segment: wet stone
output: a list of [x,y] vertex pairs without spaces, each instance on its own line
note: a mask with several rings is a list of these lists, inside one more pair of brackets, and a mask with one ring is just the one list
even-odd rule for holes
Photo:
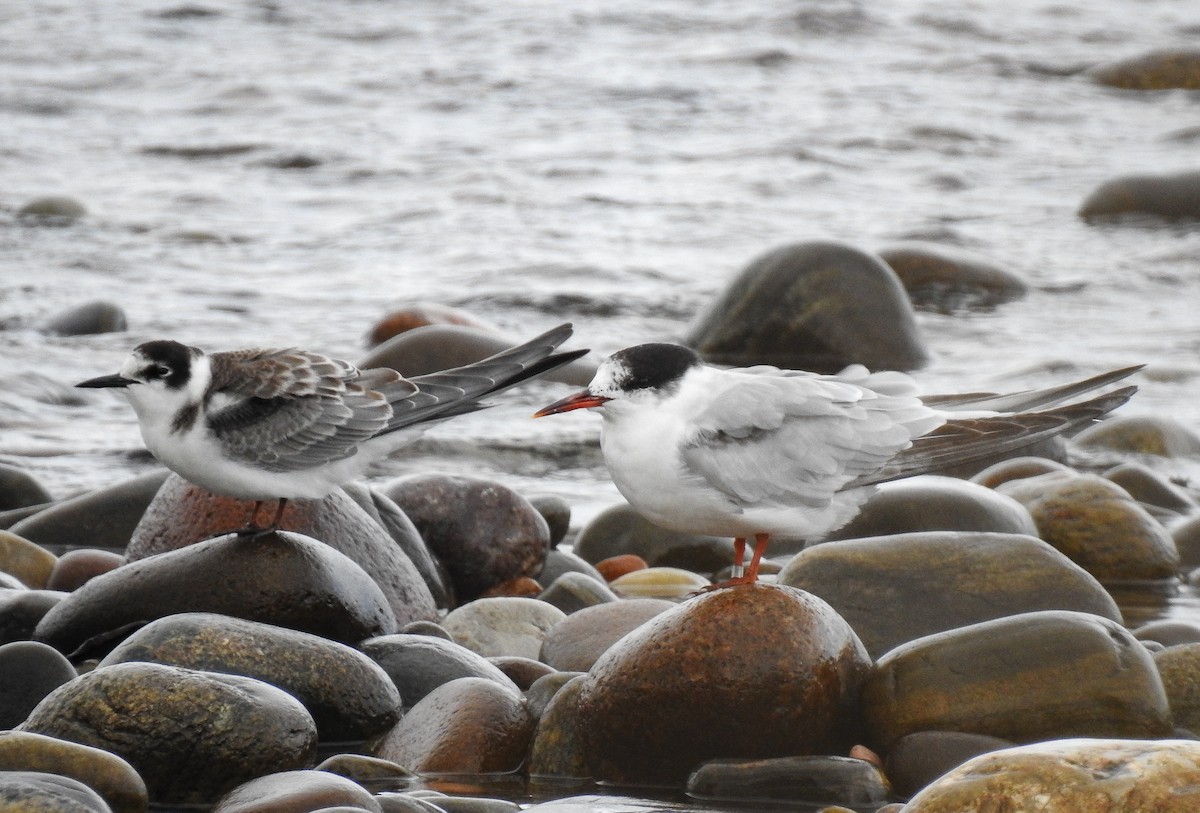
[[1083,449],[1101,449],[1174,458],[1184,458],[1200,456],[1200,436],[1189,427],[1173,419],[1163,416],[1127,415],[1116,415],[1094,426],[1085,429],[1073,438],[1073,443]]
[[324,771],[348,778],[367,787],[375,787],[387,783],[396,783],[411,779],[415,776],[404,767],[392,761],[355,753],[342,753],[333,755],[316,766],[315,770]]
[[482,656],[455,642],[437,637],[413,634],[396,634],[372,638],[361,643],[361,650],[382,667],[398,689],[405,707],[411,707],[439,686],[459,678],[472,677],[490,680],[511,691],[518,691],[517,686],[497,667]]
[[402,698],[388,675],[375,661],[356,649],[318,636],[267,624],[208,613],[184,613],[161,618],[132,634],[102,660],[99,667],[128,662],[150,662],[255,678],[283,689],[302,702],[314,719],[320,739],[326,742],[361,741],[388,729],[400,718]]
[[168,476],[166,469],[155,471],[57,503],[13,525],[9,530],[41,546],[56,549],[82,546],[121,550],[125,549],[144,512]]
[[753,260],[690,326],[685,342],[713,363],[742,366],[764,364],[831,374],[856,361],[872,369],[910,370],[922,366],[927,359],[908,296],[896,275],[878,256],[849,245],[824,240],[784,245]]
[[155,619],[183,612],[212,612],[304,631],[347,644],[396,630],[396,622],[387,601],[374,581],[348,558],[320,542],[292,533],[279,532],[255,537],[232,535],[208,540],[180,549],[136,561],[94,578],[54,606],[39,622],[34,637],[70,655],[84,645],[105,651],[134,628]]
[[704,763],[688,778],[687,791],[690,796],[702,799],[725,800],[765,800],[794,803],[813,803],[836,802],[855,805],[877,804],[886,801],[890,790],[886,779],[874,765],[859,759],[822,755],[817,756],[784,757],[762,760],[715,760]]
[[650,566],[642,557],[632,554],[623,554],[604,559],[596,563],[596,569],[607,582],[611,582],[630,572],[646,569]]
[[36,628],[46,614],[66,597],[66,593],[57,591],[0,589],[0,644],[32,639]]
[[118,304],[107,301],[94,301],[84,303],[52,316],[43,328],[45,332],[60,336],[74,336],[99,334],[125,331],[128,326],[125,312]]
[[96,792],[81,782],[64,776],[28,771],[0,771],[0,808],[11,813],[110,813],[110,808]]
[[581,610],[564,619],[550,630],[542,646],[540,659],[560,671],[588,671],[612,645],[626,634],[651,619],[676,606],[673,602],[662,599],[647,598],[624,600]]
[[[280,521],[280,528],[310,537],[350,559],[374,581],[385,597],[397,623],[436,619],[437,607],[426,582],[411,560],[376,520],[345,491],[340,490],[320,500],[291,500]],[[126,551],[127,560],[134,562],[159,553],[181,550],[198,542],[243,528],[250,516],[253,502],[214,495],[172,474],[157,493],[134,532]],[[275,506],[267,504],[263,509],[261,522]]]
[[391,731],[378,740],[373,749],[373,755],[394,761],[422,774],[450,773],[455,774],[507,773],[517,770],[525,761],[534,726],[520,693],[489,680],[478,678],[462,678],[440,686],[417,703]]
[[381,807],[369,791],[350,779],[329,772],[313,770],[294,770],[275,773],[252,779],[228,792],[212,807],[212,813],[301,813],[333,807],[347,807],[381,813]]
[[109,751],[127,760],[145,780],[152,803],[210,804],[244,781],[276,771],[299,768],[310,764],[316,747],[316,726],[300,702],[284,691],[257,680],[146,663],[126,663],[96,669],[57,689],[38,705],[20,729],[78,742]]
[[1200,643],[1188,643],[1169,647],[1153,655],[1154,661],[1162,680],[1165,689],[1176,726],[1200,735]]
[[10,729],[23,722],[36,705],[53,690],[75,678],[76,671],[69,661],[55,649],[40,643],[29,641],[19,641],[0,645],[0,729]]
[[629,505],[622,503],[607,508],[591,520],[580,532],[574,544],[574,552],[590,563],[596,564],[612,557],[629,554],[637,556],[649,564],[657,564],[660,558],[673,555],[682,549],[681,555],[694,562],[704,560],[714,570],[732,561],[733,544],[731,539],[670,531],[654,525],[633,510]]
[[535,682],[546,675],[554,673],[553,667],[531,658],[511,656],[500,656],[487,659],[515,684],[519,690],[526,691]]
[[952,731],[920,731],[901,737],[889,751],[886,764],[886,772],[896,792],[903,797],[910,797],[942,775],[976,756],[1012,746],[1012,741],[990,736]]
[[1087,75],[1098,83],[1117,88],[1135,90],[1200,89],[1200,49],[1175,49],[1157,50],[1128,58],[1102,63],[1088,70]]
[[538,659],[545,638],[549,630],[566,617],[562,611],[537,599],[518,597],[479,598],[454,610],[443,619],[442,624],[451,634],[456,642],[485,657],[504,656],[517,656]]
[[546,521],[549,532],[549,543],[552,549],[561,543],[569,530],[571,517],[571,508],[569,503],[559,495],[535,495],[528,497],[529,503]]
[[1200,784],[1200,742],[1180,740],[1065,739],[1016,747],[977,756],[944,776],[915,796],[904,808],[905,813],[991,813],[998,810],[1031,811],[1046,813],[1191,813],[1197,809],[1197,788]]
[[107,751],[62,739],[21,731],[0,732],[0,771],[26,771],[43,772],[67,777],[81,782],[98,793],[114,813],[145,813],[148,806],[148,791],[142,779],[128,762]]
[[845,752],[858,727],[857,699],[870,662],[865,650],[846,622],[821,600],[800,590],[761,583],[744,587],[716,591],[691,599],[641,625],[607,650],[586,676],[579,704],[579,724],[593,776],[621,784],[665,784],[680,787],[696,765],[713,758],[759,758]]
[[920,241],[910,241],[885,246],[878,251],[879,255],[896,273],[916,308],[947,312],[968,309],[988,309],[1024,297],[1029,287],[1016,273],[996,262],[956,247]]
[[18,579],[23,586],[37,589],[45,588],[57,561],[56,556],[38,545],[16,534],[0,529],[0,571]]
[[390,483],[384,491],[412,520],[425,542],[449,572],[458,600],[463,603],[478,597],[497,584],[523,576],[533,576],[540,572],[550,546],[550,532],[546,521],[525,498],[501,484],[481,479],[432,474],[409,477]]
[[0,511],[44,504],[52,501],[52,496],[32,474],[18,467],[0,463]]
[[930,532],[845,540],[817,545],[794,556],[778,575],[778,582],[819,594],[850,623],[874,658],[901,644],[928,635],[988,620],[1040,610],[1060,609],[1087,612],[1119,622],[1123,619],[1115,601],[1096,579],[1060,552],[1036,537],[1014,534]]
[[567,614],[571,614],[583,609],[599,605],[619,601],[618,597],[605,582],[579,572],[567,572],[556,579],[536,598],[555,607]]
[[529,770],[530,777],[579,778],[591,777],[591,773],[579,726],[579,698],[583,688],[585,676],[579,674],[570,676],[566,673],[558,673],[567,678],[548,699],[544,707],[536,714],[538,721],[530,753]]
[[1037,528],[1026,510],[1012,498],[974,483],[949,477],[921,476],[883,484],[867,501],[858,514],[846,525],[830,534],[825,538],[839,540],[922,531],[966,531],[1037,535]]
[[564,685],[583,673],[579,672],[552,671],[540,677],[524,690],[528,709],[535,719],[540,719],[542,715],[553,698]]
[[126,563],[123,556],[111,551],[83,548],[68,551],[59,557],[50,573],[45,585],[47,589],[71,592],[84,584],[92,578],[115,569]]
[[1135,579],[1155,580],[1174,577],[1179,567],[1179,555],[1167,531],[1120,487],[1097,475],[1085,474],[1053,473],[1001,485],[999,490],[1026,506],[1037,527],[1037,536],[1054,546],[1102,582]]
[[1043,611],[998,619],[921,638],[891,650],[876,662],[862,694],[871,741],[886,750],[904,735],[924,730],[949,730],[990,735],[1020,742],[1075,736],[1164,737],[1171,729],[1170,712],[1163,686],[1150,654],[1125,628],[1113,621],[1084,613],[1064,611]]

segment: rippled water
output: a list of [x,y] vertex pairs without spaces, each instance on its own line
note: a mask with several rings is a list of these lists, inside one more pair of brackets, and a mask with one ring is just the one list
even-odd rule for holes
[[[964,247],[1006,264],[1032,284],[1030,296],[993,312],[919,316],[933,362],[917,374],[932,389],[1025,386],[1119,365],[1150,362],[1131,412],[1167,414],[1199,430],[1200,232],[1194,225],[1144,221],[1088,226],[1074,212],[1090,189],[1116,175],[1195,168],[1200,93],[1113,91],[1090,82],[1080,70],[1099,61],[1193,41],[1200,30],[1189,6],[1172,0],[1141,2],[768,2],[741,0],[580,3],[394,2],[45,2],[0,8],[0,430],[0,460],[28,467],[59,496],[113,482],[145,466],[131,411],[114,396],[68,390],[69,383],[115,369],[130,346],[164,335],[210,348],[296,344],[355,359],[369,325],[394,305],[425,299],[467,308],[517,337],[572,319],[581,343],[606,353],[631,343],[675,335],[754,256],[788,241],[834,237],[872,250],[897,239],[924,238]],[[590,415],[529,422],[528,413],[562,390],[539,383],[494,410],[437,428],[409,459],[393,461],[378,476],[434,468],[496,475],[524,491],[561,493],[583,519],[617,499],[591,444],[598,427]],[[129,333],[57,339],[38,330],[50,315],[97,297],[121,302],[131,321]],[[88,206],[88,215],[67,228],[34,227],[14,216],[23,202],[42,194],[68,194]]]

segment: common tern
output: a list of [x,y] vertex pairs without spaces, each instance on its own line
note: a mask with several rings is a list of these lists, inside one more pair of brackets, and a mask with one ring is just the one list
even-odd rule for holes
[[[1054,406],[1129,376],[1141,367],[1124,368],[1063,386],[1004,395],[986,393],[922,397],[913,378],[895,371],[871,373],[858,364],[830,376],[764,366],[726,369],[706,365],[692,349],[659,342],[623,349],[602,362],[587,388],[544,407],[534,417],[592,408],[602,415],[601,449],[615,486],[635,510],[654,523],[674,531],[734,537],[734,577],[713,587],[753,584],[771,535],[817,539],[850,521],[879,483],[987,459],[1017,450],[1091,422],[1126,402],[1137,389],[1130,385],[1076,404]],[[741,568],[748,538],[755,539],[750,567]]]
[[[77,387],[119,389],[132,404],[146,446],[161,463],[191,482],[216,494],[256,501],[246,530],[261,531],[277,528],[288,499],[323,497],[360,475],[370,463],[390,453],[408,440],[401,429],[483,409],[483,398],[573,361],[589,351],[554,352],[573,332],[566,323],[513,348],[466,366],[409,378],[387,368],[360,370],[345,361],[298,349],[249,349],[211,353],[170,340],[150,341],[136,346],[117,374],[83,380]],[[262,502],[279,501],[271,524],[262,528],[255,525]]]

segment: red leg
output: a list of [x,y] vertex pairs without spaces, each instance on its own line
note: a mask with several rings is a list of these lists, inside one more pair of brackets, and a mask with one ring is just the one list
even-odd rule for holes
[[742,537],[734,538],[734,553],[732,571],[733,577],[737,578],[743,576],[743,565],[746,542],[746,538]]
[[755,535],[755,546],[751,562],[746,577],[749,583],[757,582],[758,571],[761,559],[765,551],[769,541],[769,534],[765,533],[760,533]]
[[746,538],[738,538],[734,539],[736,560],[733,570],[734,575],[730,579],[712,584],[702,589],[701,593],[713,591],[729,587],[754,584],[757,580],[760,562],[769,541],[769,534],[765,533],[755,534],[755,546],[751,562],[747,571],[743,575],[741,565],[746,543]]
[[259,500],[254,502],[252,510],[243,530],[247,532],[254,531],[258,529],[257,523],[256,522],[259,511],[264,501]]

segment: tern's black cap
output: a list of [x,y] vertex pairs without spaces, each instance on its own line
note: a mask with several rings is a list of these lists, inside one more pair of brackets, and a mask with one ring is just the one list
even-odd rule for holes
[[628,391],[633,390],[664,387],[676,382],[691,368],[703,364],[700,356],[688,347],[669,343],[648,343],[624,349],[614,354],[611,359],[623,372],[614,382],[622,389]]

